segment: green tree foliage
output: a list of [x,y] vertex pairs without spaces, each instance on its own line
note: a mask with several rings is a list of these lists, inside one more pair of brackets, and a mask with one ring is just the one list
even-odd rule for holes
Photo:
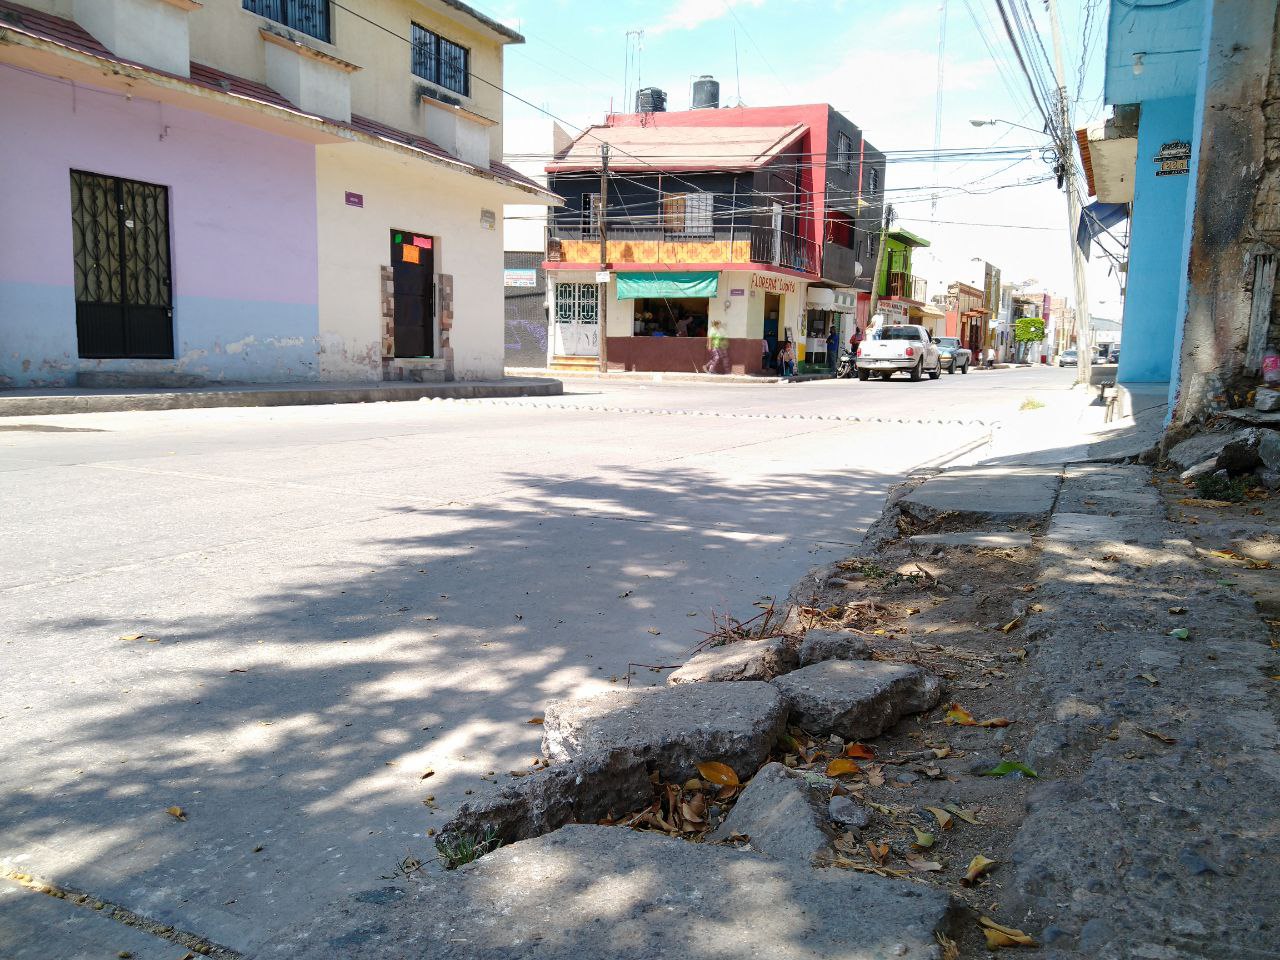
[[1024,317],[1016,319],[1015,328],[1015,341],[1024,343],[1037,342],[1044,340],[1045,335],[1045,321],[1039,317]]

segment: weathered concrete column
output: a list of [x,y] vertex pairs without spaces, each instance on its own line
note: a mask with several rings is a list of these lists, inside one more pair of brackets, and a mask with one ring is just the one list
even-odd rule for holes
[[[1222,407],[1239,403],[1246,383],[1245,360],[1255,316],[1280,316],[1280,310],[1272,310],[1273,285],[1266,280],[1268,262],[1258,257],[1273,257],[1280,244],[1280,78],[1277,74],[1277,0],[1211,0],[1198,99],[1201,128],[1195,165],[1195,200],[1188,265],[1187,310],[1180,344],[1172,420],[1174,426],[1189,424]],[[1254,306],[1254,286],[1267,298]]]

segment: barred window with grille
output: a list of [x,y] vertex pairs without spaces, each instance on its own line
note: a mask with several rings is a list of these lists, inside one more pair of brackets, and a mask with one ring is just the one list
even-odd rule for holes
[[331,21],[330,4],[329,0],[242,0],[243,9],[260,15],[325,42],[331,42],[330,25]]
[[697,237],[709,237],[713,235],[714,213],[714,193],[667,193],[662,197],[662,218],[666,233],[670,235]]
[[853,173],[854,162],[853,155],[853,141],[849,136],[841,132],[837,136],[837,167],[847,173]]
[[469,50],[413,22],[412,27],[412,71],[416,76],[464,96],[470,96]]

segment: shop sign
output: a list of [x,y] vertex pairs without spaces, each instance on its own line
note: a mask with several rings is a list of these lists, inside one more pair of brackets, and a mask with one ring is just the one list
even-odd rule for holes
[[496,227],[496,214],[494,210],[482,208],[480,212],[480,228],[487,230],[494,230]]
[[362,194],[350,191],[345,191],[345,201],[346,205],[355,207],[362,208],[364,204],[364,199]]
[[892,301],[881,301],[878,307],[879,312],[884,316],[886,324],[895,325],[907,323],[909,313],[906,305]]
[[793,279],[760,274],[752,274],[750,287],[772,293],[795,294],[798,289],[797,281]]
[[1161,145],[1153,160],[1158,166],[1156,177],[1188,174],[1191,146],[1189,141],[1169,141]]
[[739,297],[744,296],[746,292],[745,288],[732,288],[730,291],[730,297]]
[[506,268],[504,272],[504,287],[536,287],[537,283],[536,269]]

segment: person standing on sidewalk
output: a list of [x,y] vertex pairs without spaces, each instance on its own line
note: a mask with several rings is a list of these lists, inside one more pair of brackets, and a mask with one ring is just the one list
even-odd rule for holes
[[834,373],[836,369],[838,357],[837,356],[840,339],[833,322],[832,327],[826,339],[826,355],[827,365],[829,372]]
[[989,346],[986,350],[984,364],[984,368],[989,370],[994,368],[995,358],[996,355],[994,347]]

